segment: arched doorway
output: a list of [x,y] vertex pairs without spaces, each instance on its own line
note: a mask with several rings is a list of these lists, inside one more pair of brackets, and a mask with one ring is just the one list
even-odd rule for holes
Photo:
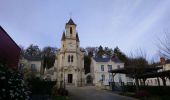
[[89,74],[86,79],[87,80],[87,84],[92,84],[92,78]]

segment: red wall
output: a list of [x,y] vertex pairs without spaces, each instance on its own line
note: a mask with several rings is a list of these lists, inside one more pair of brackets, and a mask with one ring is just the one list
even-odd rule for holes
[[5,63],[6,63],[8,67],[15,69],[17,69],[19,58],[20,54],[20,50],[21,50],[17,44],[13,40],[1,26],[0,27],[0,60],[5,61]]

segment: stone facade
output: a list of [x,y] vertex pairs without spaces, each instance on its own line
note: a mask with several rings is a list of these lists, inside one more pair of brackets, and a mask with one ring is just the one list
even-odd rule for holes
[[57,83],[59,86],[67,84],[74,84],[76,86],[83,86],[84,84],[84,54],[80,49],[80,43],[79,39],[78,34],[76,31],[76,25],[71,18],[65,26],[65,31],[63,33],[61,41],[61,47],[59,51],[57,52],[56,57],[57,57],[55,62],[54,66],[56,70],[54,74],[56,75]]

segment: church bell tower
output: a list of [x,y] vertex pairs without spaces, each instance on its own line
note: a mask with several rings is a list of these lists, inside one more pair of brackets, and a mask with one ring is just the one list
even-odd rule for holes
[[65,30],[62,35],[61,42],[61,48],[57,55],[58,61],[57,65],[58,75],[57,74],[60,83],[58,84],[62,84],[63,81],[65,85],[66,84],[74,84],[76,86],[83,86],[84,82],[84,54],[80,49],[80,43],[78,34],[76,30],[76,25],[71,18],[70,18],[68,22],[67,22],[65,26]]
[[65,27],[65,31],[63,33],[61,41],[62,50],[69,51],[67,50],[76,51],[78,48],[79,50],[79,41],[80,43],[78,33],[76,31],[76,25],[71,18],[66,24]]

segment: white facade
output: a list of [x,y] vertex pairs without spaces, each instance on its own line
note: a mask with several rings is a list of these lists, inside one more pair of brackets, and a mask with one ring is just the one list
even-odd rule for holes
[[21,73],[24,73],[25,78],[27,78],[31,76],[32,75],[37,76],[35,77],[40,77],[40,76],[42,69],[42,62],[41,57],[30,57],[27,56],[23,57],[21,60],[20,58],[18,69]]
[[[145,82],[146,85],[153,86],[158,86],[158,84],[159,86],[158,81],[160,82],[160,86],[163,86],[163,83],[161,78],[147,78],[147,80]],[[167,64],[164,64],[156,67],[161,67],[162,65],[162,69],[158,70],[158,72],[161,72],[170,70],[170,63],[165,63]],[[166,85],[169,86],[170,86],[170,79],[166,78]]]
[[80,44],[78,34],[76,31],[76,23],[75,25],[71,18],[67,24],[66,22],[65,31],[64,30],[63,35],[61,41],[61,47],[59,51],[57,52],[56,57],[57,57],[55,62],[54,67],[56,70],[54,74],[55,75],[59,86],[66,84],[74,84],[76,86],[83,86],[84,84],[84,55],[82,51],[80,49]]
[[112,74],[108,72],[110,70],[122,68],[124,67],[124,63],[120,62],[115,62],[110,58],[92,58],[91,61],[92,59],[91,66],[91,73],[93,81],[93,84],[96,85],[100,84],[102,81],[102,84],[107,85],[109,85],[109,82],[114,82],[112,81],[120,83],[122,82],[126,83],[127,82],[125,74],[117,74],[114,76],[114,80]]

